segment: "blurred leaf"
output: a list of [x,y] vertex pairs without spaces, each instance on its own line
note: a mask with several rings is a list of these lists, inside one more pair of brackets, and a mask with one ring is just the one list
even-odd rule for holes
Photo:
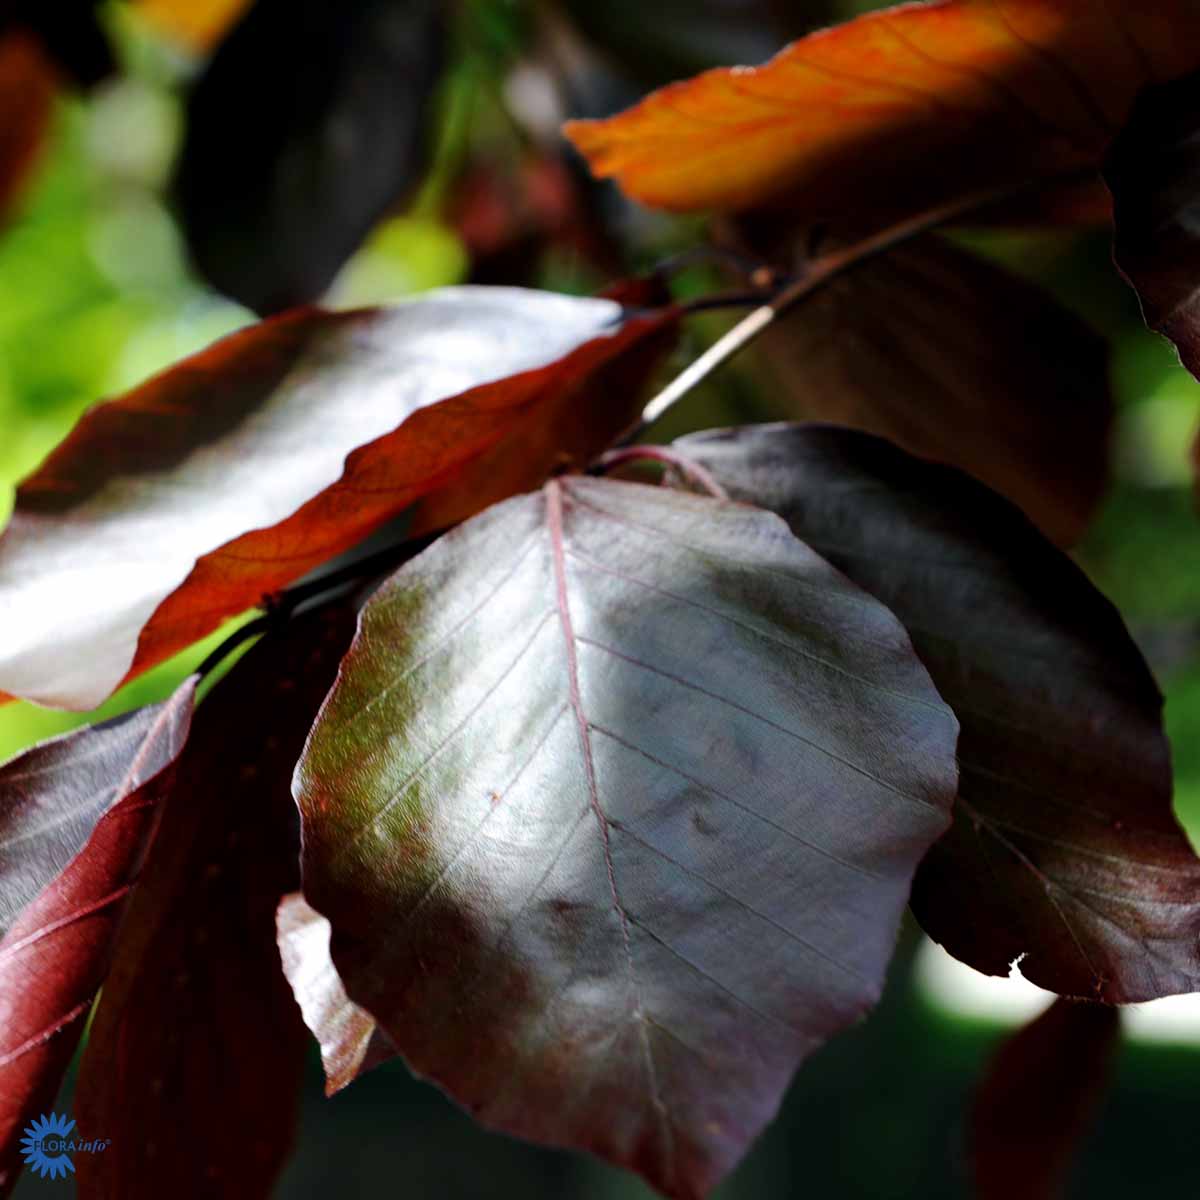
[[1190,0],[1162,0],[1152,5],[1123,0],[1091,5],[1074,0],[946,0],[887,9],[796,41],[761,68],[717,69],[652,94],[632,109],[607,120],[570,123],[566,130],[598,176],[615,178],[627,195],[653,206],[681,211],[750,208],[769,201],[787,209],[800,225],[843,219],[859,225],[875,225],[971,196],[1096,167],[1143,84],[1184,75],[1200,61],[1200,13]]
[[[388,309],[333,313],[305,309],[242,331],[110,403],[91,410],[40,470],[20,487],[13,519],[0,541],[0,615],[10,633],[0,651],[0,688],[59,707],[92,708],[121,683],[176,652],[358,540],[421,498],[431,499],[413,518],[414,535],[468,515],[501,497],[538,484],[558,465],[588,462],[634,420],[640,408],[639,389],[677,319],[673,310],[627,319],[617,303],[510,289],[461,288],[438,291]],[[613,392],[611,371],[626,385]]]
[[[160,803],[171,781],[173,766],[189,733],[195,680],[189,678],[166,704],[131,715],[115,737],[113,727],[80,731],[26,753],[0,769],[0,871],[5,929],[0,945],[0,1195],[9,1196],[20,1170],[19,1137],[24,1126],[51,1105],[81,1036],[86,1015],[107,974],[126,901],[158,825]],[[29,891],[50,874],[61,855],[70,859],[66,867],[28,902]],[[91,815],[104,813],[76,854],[81,827]]]
[[174,38],[195,49],[203,51],[212,48],[246,12],[255,0],[134,0],[137,7],[150,22]]
[[956,957],[983,972],[1005,976],[1016,958],[1029,981],[1063,994],[1124,1004],[1200,989],[1200,863],[1172,814],[1170,754],[1161,723],[1161,695],[1118,614],[1069,558],[1053,547],[1008,503],[959,472],[919,462],[879,439],[831,427],[763,426],[687,437],[674,445],[710,470],[734,495],[782,513],[798,536],[898,614],[942,696],[962,722],[955,824],[924,859],[913,886],[913,909],[926,931]]
[[1074,1153],[1102,1099],[1119,1033],[1119,1012],[1113,1007],[1059,999],[1037,1018],[1004,1043],[990,1065],[976,1098],[971,1118],[973,1171],[976,1200],[1058,1200],[1062,1195]]
[[331,1096],[348,1085],[359,1075],[395,1055],[396,1051],[373,1017],[350,1000],[330,955],[331,927],[329,921],[309,906],[300,892],[286,896],[279,905],[277,917],[278,943],[284,971],[309,1029],[319,1044],[327,1081],[326,1094]]
[[375,1016],[413,1069],[441,1084],[487,1126],[542,1142],[587,1149],[644,1175],[667,1196],[700,1198],[733,1166],[772,1116],[798,1062],[877,1001],[916,862],[947,824],[956,729],[894,617],[791,537],[776,517],[744,507],[611,480],[567,477],[492,509],[437,541],[375,593],[297,770],[296,792],[303,819],[305,897],[333,923],[332,957],[351,998]]
[[189,99],[187,136],[179,168],[178,191],[188,240],[199,269],[217,288],[260,313],[274,312],[318,299],[379,219],[420,181],[424,167],[431,101],[442,70],[445,34],[442,5],[436,0],[260,0],[219,48]]
[[307,1035],[281,969],[275,939],[275,911],[281,897],[299,885],[298,838],[290,785],[294,763],[354,630],[354,613],[337,607],[296,619],[258,642],[201,704],[157,837],[122,928],[120,943],[90,1031],[75,1097],[75,1111],[84,1129],[103,1130],[113,1143],[105,1153],[77,1157],[81,1193],[91,1200],[221,1196],[230,1200],[258,1200],[267,1195],[293,1140]]
[[0,220],[7,215],[37,159],[48,129],[57,82],[56,73],[34,37],[23,29],[0,34],[0,137]]
[[606,276],[620,272],[622,254],[592,209],[578,178],[559,155],[530,154],[515,164],[500,160],[482,159],[471,164],[453,183],[448,200],[448,214],[471,256],[471,281],[478,283],[538,282],[547,252],[555,248],[574,254]]
[[885,436],[916,455],[959,466],[1013,500],[1057,543],[1070,545],[1082,534],[1108,480],[1108,435],[1113,411],[1106,341],[1044,290],[942,240],[931,237],[895,249],[837,277],[766,331],[759,343],[770,388],[789,415],[829,420]]
[[116,65],[103,27],[99,19],[102,0],[54,0],[53,4],[41,0],[6,0],[0,7],[0,31],[13,27],[33,33],[50,59],[69,76],[82,86],[94,85],[112,74]]

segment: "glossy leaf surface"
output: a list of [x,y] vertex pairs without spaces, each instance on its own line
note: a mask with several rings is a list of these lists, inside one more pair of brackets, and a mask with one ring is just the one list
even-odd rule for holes
[[1017,1194],[1025,1200],[1060,1200],[1077,1147],[1103,1097],[1119,1035],[1119,1009],[1061,999],[1004,1043],[987,1069],[974,1105],[971,1122],[971,1158],[977,1200],[1008,1200]]
[[309,727],[354,630],[353,613],[336,608],[297,619],[254,646],[202,703],[142,879],[131,902],[116,956],[90,1031],[75,1097],[75,1113],[83,1129],[101,1131],[113,1141],[106,1153],[77,1157],[81,1194],[89,1200],[216,1196],[252,1200],[267,1196],[293,1139],[307,1034],[280,966],[275,940],[275,911],[281,896],[298,885],[297,818],[290,794],[291,773]]
[[419,183],[424,166],[431,102],[444,59],[444,5],[434,0],[259,0],[221,44],[189,99],[187,132],[177,182],[186,236],[198,267],[216,287],[259,313],[276,312],[318,299],[377,221]]
[[[94,737],[85,729],[30,751],[9,763],[0,776],[0,885],[5,896],[4,936],[0,943],[0,1195],[8,1195],[19,1171],[19,1139],[26,1124],[51,1106],[81,1036],[88,1011],[107,974],[128,897],[158,825],[162,797],[171,783],[172,769],[189,732],[195,680],[188,680],[164,703],[129,717],[115,737],[113,724]],[[77,844],[83,824],[94,813],[100,819],[64,869],[22,906],[31,884]],[[27,872],[15,868],[25,855],[33,865]]]
[[[91,410],[37,472],[19,487],[14,517],[0,540],[0,689],[43,703],[85,709],[95,706],[124,680],[171,655],[350,545],[420,499],[444,491],[413,523],[414,535],[542,481],[558,464],[588,460],[630,423],[640,410],[638,370],[652,366],[676,318],[668,312],[628,320],[617,303],[505,288],[464,288],[439,291],[393,307],[336,314],[305,310],[236,333],[117,400]],[[611,389],[610,370],[625,384]]]
[[1108,437],[1113,408],[1105,340],[1044,290],[932,236],[895,249],[833,280],[763,334],[760,350],[774,396],[797,417],[828,420],[885,436],[916,455],[959,466],[1016,502],[1053,541],[1068,545],[1078,539],[1102,494],[1108,475]]
[[371,1015],[351,1001],[332,961],[330,949],[331,924],[311,907],[299,892],[283,897],[277,912],[278,943],[284,971],[309,1030],[319,1043],[326,1077],[326,1095],[334,1095],[365,1071],[396,1054],[394,1049]]
[[745,209],[767,202],[784,204],[800,224],[840,219],[871,223],[1038,180],[1096,167],[1142,86],[1177,77],[1200,65],[1200,12],[1190,0],[1160,0],[1153,5],[1121,0],[936,0],[883,10],[794,42],[761,68],[716,69],[653,93],[634,108],[604,121],[571,123],[567,132],[598,175],[615,178],[627,194],[650,205],[674,210]]
[[1026,978],[1055,992],[1121,1004],[1200,989],[1200,864],[1173,815],[1170,760],[1157,687],[1116,611],[1071,560],[1044,540],[1013,506],[962,474],[915,460],[881,440],[833,427],[763,426],[683,438],[675,448],[707,467],[732,494],[780,512],[798,536],[894,611],[907,628],[939,691],[960,719],[960,783],[954,826],[925,859],[914,882],[913,909],[927,932],[958,958],[987,973],[1006,976],[1017,957]]
[[443,537],[376,592],[299,766],[295,788],[303,816],[305,898],[333,923],[332,956],[351,998],[375,1016],[413,1069],[441,1084],[486,1125],[540,1141],[587,1149],[640,1172],[668,1196],[700,1197],[726,1173],[773,1114],[796,1065],[820,1043],[861,1016],[877,999],[916,862],[947,824],[956,729],[895,619],[760,510],[633,484],[569,477],[492,509]]

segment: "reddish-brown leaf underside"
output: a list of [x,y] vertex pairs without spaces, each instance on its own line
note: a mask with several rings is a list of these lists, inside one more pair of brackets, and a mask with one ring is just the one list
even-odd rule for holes
[[1060,999],[1001,1046],[984,1076],[971,1114],[970,1147],[976,1200],[1060,1200],[1075,1151],[1103,1097],[1119,1035],[1119,1010],[1112,1007]]
[[119,741],[85,728],[29,752],[8,764],[0,775],[2,823],[0,841],[7,901],[15,858],[29,852],[42,861],[48,841],[75,810],[101,796],[103,813],[87,841],[61,872],[20,911],[0,942],[0,1195],[8,1195],[19,1171],[18,1143],[22,1127],[51,1105],[80,1038],[87,1012],[108,971],[127,900],[157,827],[163,794],[169,789],[173,766],[189,733],[195,680],[187,680],[169,700],[123,721]]
[[1078,540],[1103,492],[1108,477],[1108,438],[1113,409],[1105,340],[1040,288],[932,235],[864,263],[835,279],[764,332],[757,349],[776,409],[790,416],[826,420],[882,435],[914,454],[960,467],[1014,501],[1053,541],[1066,546]]
[[921,462],[876,437],[826,426],[758,426],[689,436],[674,446],[706,467],[734,496],[779,511],[797,535],[891,609],[904,623],[940,694],[960,718],[959,787],[953,826],[925,857],[914,881],[912,908],[926,931],[959,959],[989,974],[1006,976],[1015,958],[1031,981],[1061,994],[1122,1004],[1200,989],[1200,862],[1174,816],[1169,746],[1161,724],[1161,693],[1116,610],[1067,556],[1055,548],[1010,504],[960,472]]
[[946,822],[956,729],[892,614],[828,567],[768,512],[639,485],[569,476],[475,516],[405,566],[373,596],[296,773],[296,792],[304,820],[304,896],[332,922],[332,957],[350,998],[374,1016],[412,1068],[441,1084],[486,1125],[535,1140],[589,1150],[643,1174],[665,1194],[688,1199],[707,1194],[772,1116],[798,1062],[877,1000],[916,863]]
[[309,906],[300,892],[284,897],[277,910],[277,936],[283,968],[305,1022],[319,1044],[326,1077],[326,1094],[331,1096],[353,1082],[359,1075],[395,1055],[395,1048],[370,1014],[350,1000],[334,965],[330,953],[331,923]]
[[1200,11],[1188,0],[936,0],[884,10],[798,40],[761,67],[720,68],[660,89],[626,112],[605,120],[572,122],[566,130],[598,176],[615,178],[625,192],[648,205],[682,211],[747,209],[768,202],[784,204],[801,224],[839,218],[871,223],[1095,166],[1120,128],[1138,91],[1147,84],[1180,76],[1200,64]]
[[636,419],[644,377],[670,343],[677,316],[673,309],[632,316],[611,300],[575,298],[509,288],[458,288],[432,293],[390,308],[341,313],[303,310],[237,333],[121,398],[93,409],[35,474],[20,486],[11,523],[0,539],[0,689],[60,707],[91,708],[126,680],[173,654],[355,542],[406,508],[424,500],[409,524],[414,535],[468,515],[505,495],[538,484],[558,466],[585,462]]
[[275,911],[281,897],[299,885],[297,814],[290,793],[291,774],[304,739],[354,631],[354,614],[335,607],[299,618],[263,639],[242,658],[199,707],[188,746],[179,760],[174,788],[164,804],[161,828],[131,903],[90,1033],[76,1092],[75,1113],[82,1128],[112,1138],[107,1152],[76,1159],[82,1194],[92,1200],[129,1200],[219,1196],[235,1200],[258,1200],[267,1195],[292,1144],[307,1034],[280,965],[275,938]]

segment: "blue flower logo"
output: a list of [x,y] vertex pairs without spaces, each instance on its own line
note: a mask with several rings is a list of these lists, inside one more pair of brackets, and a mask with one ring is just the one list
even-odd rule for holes
[[76,1121],[57,1114],[52,1113],[40,1117],[28,1126],[21,1141],[21,1149],[25,1163],[43,1178],[65,1178],[68,1172],[74,1173],[74,1166],[65,1149],[70,1143],[69,1135],[75,1126]]

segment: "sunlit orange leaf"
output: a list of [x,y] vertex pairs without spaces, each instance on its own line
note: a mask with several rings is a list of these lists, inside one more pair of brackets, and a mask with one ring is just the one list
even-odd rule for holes
[[888,9],[800,39],[760,68],[717,69],[662,89],[615,118],[571,123],[567,132],[598,176],[615,178],[629,195],[652,206],[675,210],[742,209],[784,197],[798,220],[911,212],[965,197],[1096,166],[1143,85],[1180,76],[1200,63],[1200,10],[1189,0],[1105,0],[942,0]]
[[8,211],[36,160],[48,126],[56,85],[56,74],[36,40],[24,32],[11,32],[0,38],[0,219]]
[[250,6],[252,0],[137,0],[138,7],[150,22],[176,40],[197,50],[210,50]]
[[631,317],[616,302],[502,288],[458,288],[432,293],[394,307],[335,314],[306,309],[244,330],[85,416],[70,436],[18,491],[13,521],[0,539],[0,689],[61,707],[92,708],[126,679],[161,661],[351,545],[406,508],[427,499],[410,526],[414,535],[467,516],[504,496],[537,485],[558,466],[586,462],[619,435],[638,414],[640,385],[676,323],[672,309]]

